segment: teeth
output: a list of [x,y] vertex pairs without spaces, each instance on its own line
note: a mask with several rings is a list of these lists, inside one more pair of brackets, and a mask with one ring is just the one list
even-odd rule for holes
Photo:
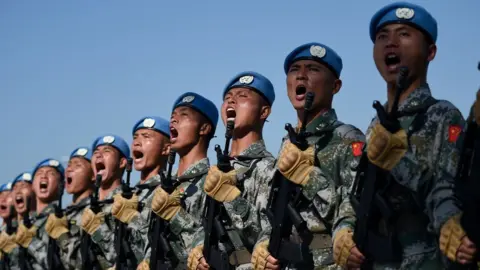
[[234,111],[236,111],[232,108],[227,108],[227,112]]
[[42,184],[47,185],[47,182],[45,181],[40,182],[41,186]]
[[232,121],[233,121],[236,119],[232,117],[231,118],[227,118],[227,122]]
[[23,198],[20,196],[16,196],[16,200],[21,200]]

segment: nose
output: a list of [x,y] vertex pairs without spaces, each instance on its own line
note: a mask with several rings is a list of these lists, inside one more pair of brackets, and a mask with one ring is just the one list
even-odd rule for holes
[[297,80],[307,80],[307,69],[303,66],[299,68],[297,72]]

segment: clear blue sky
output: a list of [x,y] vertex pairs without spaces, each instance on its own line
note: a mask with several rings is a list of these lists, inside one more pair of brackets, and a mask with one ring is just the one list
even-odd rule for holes
[[[131,143],[131,130],[134,122],[147,115],[157,115],[168,119],[173,101],[183,92],[196,91],[220,105],[222,88],[236,73],[246,70],[254,70],[270,78],[276,89],[277,98],[264,134],[268,149],[276,155],[284,132],[283,127],[286,122],[295,122],[295,113],[286,96],[283,62],[286,55],[298,45],[313,41],[325,43],[336,50],[343,59],[343,87],[333,102],[340,120],[355,125],[365,131],[374,112],[371,106],[373,99],[386,100],[385,86],[374,65],[372,57],[372,44],[368,35],[369,20],[375,11],[392,1],[321,1],[317,0],[287,1],[128,1],[124,0],[108,1],[0,1],[0,117],[1,122],[0,183],[11,181],[20,172],[32,169],[42,158],[53,157],[63,161],[75,147],[82,145],[90,146],[94,138],[104,133],[116,133]],[[429,82],[435,97],[452,101],[465,114],[471,105],[480,84],[480,74],[476,68],[480,55],[480,0],[432,0],[428,1],[412,1],[426,7],[439,22],[438,55],[430,67]],[[214,143],[224,144],[224,127],[220,123]],[[137,182],[139,174],[135,173],[132,178],[133,184]],[[216,162],[212,146],[209,155]]]

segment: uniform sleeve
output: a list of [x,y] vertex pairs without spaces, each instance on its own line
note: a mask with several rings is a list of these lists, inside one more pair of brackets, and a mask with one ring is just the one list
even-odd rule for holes
[[81,229],[76,225],[71,225],[69,232],[62,235],[57,239],[57,244],[59,248],[59,253],[60,259],[66,270],[67,269],[74,269],[81,263],[80,248],[81,240],[80,235]]
[[27,249],[29,256],[29,257],[32,261],[31,260],[33,269],[47,269],[47,243],[41,239],[37,237],[34,237],[31,242]]
[[[116,259],[115,242],[115,235],[113,230],[108,226],[106,222],[101,224],[99,228],[93,233],[91,238],[93,242],[97,245],[102,252],[106,260],[113,265]],[[108,217],[113,225],[113,219],[111,214],[106,214],[106,220]]]
[[133,253],[135,254],[137,261],[142,261],[145,257],[145,252],[146,246],[148,242],[149,218],[149,212],[151,212],[150,208],[145,207],[142,211],[138,216],[133,218],[131,222],[127,226],[130,232],[130,236],[129,243],[131,247]]
[[[462,139],[462,133],[465,123],[461,114],[457,109],[450,109],[442,117],[433,113],[430,120],[430,124],[434,122],[437,126],[432,135],[428,134],[434,142],[433,149],[419,149],[416,151],[432,151],[432,157],[427,166],[416,157],[410,146],[406,154],[392,171],[392,175],[401,183],[414,183],[408,187],[412,190],[426,195],[425,204],[426,212],[429,218],[434,231],[438,233],[442,225],[452,216],[460,212],[459,203],[454,192],[454,181],[460,156],[460,147]],[[418,190],[420,186],[428,186],[428,191]],[[428,178],[430,182],[423,185],[418,184]],[[417,148],[421,148],[421,144],[416,144]],[[440,119],[433,119],[435,117]]]

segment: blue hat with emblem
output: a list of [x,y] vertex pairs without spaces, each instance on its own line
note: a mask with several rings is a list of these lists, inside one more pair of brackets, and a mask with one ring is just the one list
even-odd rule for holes
[[408,24],[422,31],[435,43],[437,39],[437,22],[425,8],[408,2],[395,2],[384,7],[375,13],[371,19],[369,32],[371,40],[375,42],[377,33],[384,25],[395,23]]
[[0,186],[0,192],[9,191],[11,191],[13,186],[14,185],[10,182],[8,183],[6,183]]
[[71,159],[75,157],[80,157],[86,159],[87,161],[91,161],[92,153],[92,152],[89,148],[85,147],[79,147],[77,148],[71,152],[70,156],[70,160]]
[[13,180],[12,184],[12,188],[18,182],[24,181],[30,183],[32,182],[32,178],[33,178],[31,173],[29,172],[24,172],[20,174]]
[[130,150],[128,145],[125,140],[118,136],[111,134],[106,134],[106,135],[98,137],[94,142],[92,146],[93,152],[98,147],[104,145],[110,145],[116,148],[124,157],[128,158],[130,155]]
[[64,173],[64,169],[60,162],[58,160],[50,158],[48,158],[38,163],[34,169],[32,175],[34,177],[37,170],[43,167],[52,167],[56,169],[61,175],[61,179],[63,180]]
[[292,64],[297,61],[302,60],[313,60],[325,65],[339,78],[343,67],[343,62],[339,55],[332,49],[324,44],[314,42],[302,45],[293,50],[286,58],[284,62],[284,70],[286,74],[287,74]]
[[196,93],[191,92],[187,92],[180,96],[174,103],[172,110],[172,112],[178,107],[185,106],[194,109],[205,116],[212,124],[213,132],[215,131],[218,121],[218,111],[214,103],[206,98]]
[[142,129],[151,129],[159,132],[168,137],[170,137],[170,129],[169,125],[170,125],[169,121],[160,117],[154,116],[148,116],[139,120],[134,126],[132,132],[133,135],[137,130]]
[[275,99],[275,94],[273,85],[269,79],[262,75],[256,72],[250,71],[246,71],[236,75],[226,86],[223,92],[223,98],[228,92],[228,91],[234,88],[239,88],[241,87],[248,88],[255,91],[261,95],[271,106]]

